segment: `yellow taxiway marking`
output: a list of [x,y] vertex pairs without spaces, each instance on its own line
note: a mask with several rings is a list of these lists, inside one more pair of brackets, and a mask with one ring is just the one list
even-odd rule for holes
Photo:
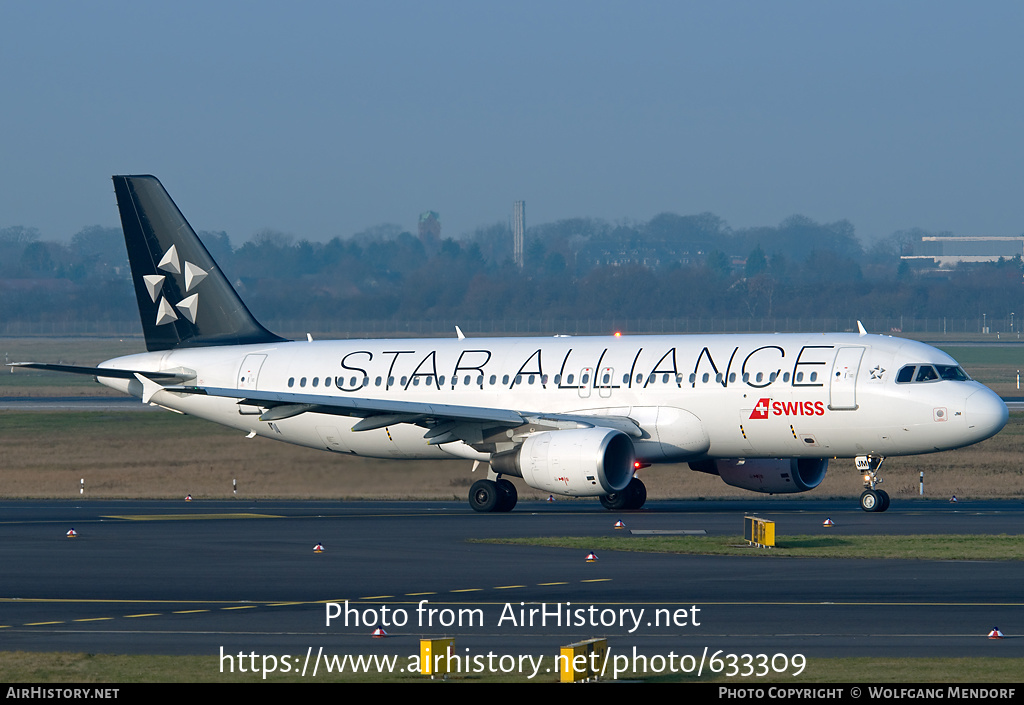
[[390,599],[396,597],[393,595],[380,595],[378,596],[367,596],[359,598],[361,600],[371,600],[386,599]]
[[430,595],[439,594],[435,592],[417,592],[415,593],[406,593],[406,596],[417,596]]
[[612,580],[609,578],[604,578],[600,579],[588,579],[582,580],[579,582],[585,583],[602,582]]
[[249,609],[256,608],[258,605],[242,605],[244,606],[223,607],[222,610],[232,610]]
[[99,617],[97,618],[86,618],[76,619],[72,621],[79,622],[103,621],[115,619],[112,617]]
[[543,583],[537,584],[539,586],[546,586],[565,585],[570,584],[567,582],[551,582],[547,583]]
[[125,618],[136,618],[141,617],[160,616],[160,613],[145,613],[143,614],[124,615]]
[[50,622],[28,623],[24,626],[40,626],[47,625],[60,624],[65,623],[62,621],[54,621]]
[[226,513],[222,514],[163,514],[141,515],[110,515],[102,517],[108,519],[118,519],[134,521],[177,520],[200,520],[223,519],[253,519],[286,518],[279,515],[272,515],[248,513]]
[[524,588],[528,586],[524,585],[509,585],[507,586],[497,586],[492,589],[500,590],[519,588]]
[[173,614],[185,614],[200,613],[212,611],[207,609],[197,609],[195,610],[188,610],[174,611]]
[[471,588],[467,589],[462,589],[452,590],[449,592],[456,593],[460,593],[478,591],[483,591],[483,589],[481,588]]

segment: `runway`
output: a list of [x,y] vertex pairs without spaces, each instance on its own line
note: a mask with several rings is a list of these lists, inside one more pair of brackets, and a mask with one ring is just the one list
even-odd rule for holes
[[[306,654],[309,649],[338,654],[417,653],[421,636],[453,636],[460,653],[556,654],[560,645],[591,637],[606,637],[615,653],[680,654],[708,652],[801,655],[808,657],[869,656],[1024,657],[1024,599],[1020,594],[1024,562],[837,560],[758,557],[714,557],[604,552],[591,564],[579,550],[471,543],[466,539],[513,536],[608,536],[620,517],[630,530],[689,530],[739,536],[745,510],[775,521],[778,534],[1020,533],[1024,518],[1023,502],[897,502],[882,515],[862,513],[851,501],[748,501],[650,502],[643,511],[616,515],[602,510],[596,501],[523,502],[509,515],[477,515],[459,502],[45,501],[0,501],[0,637],[6,650],[173,654]],[[326,602],[350,606],[348,626],[341,617],[326,625]],[[374,628],[390,617],[387,639],[371,639]],[[1000,642],[984,638],[995,625],[1009,637]],[[832,530],[821,527],[826,515],[837,524]]]

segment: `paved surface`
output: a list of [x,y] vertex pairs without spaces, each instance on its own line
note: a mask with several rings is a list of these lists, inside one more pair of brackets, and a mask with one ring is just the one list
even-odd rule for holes
[[[580,550],[469,543],[468,538],[559,535],[610,536],[617,517],[636,530],[704,530],[710,534],[740,535],[745,510],[775,521],[778,534],[1020,533],[1024,527],[1024,502],[897,502],[883,515],[866,514],[848,502],[753,499],[749,501],[651,502],[644,511],[612,515],[593,501],[522,503],[509,515],[480,515],[455,502],[310,502],[0,501],[0,641],[4,650],[64,650],[117,653],[216,654],[220,653],[301,654],[323,648],[326,653],[416,653],[421,636],[454,636],[462,653],[556,653],[560,644],[606,635],[614,653],[693,654],[725,652],[824,656],[1024,656],[1024,603],[1024,562],[835,560],[752,557],[712,557],[604,552],[591,564]],[[326,603],[347,601],[355,611],[326,625]],[[384,616],[389,618],[388,640],[369,637]],[[531,625],[529,609],[560,611],[563,623],[535,614]],[[990,642],[984,635],[997,625],[1009,638]],[[656,626],[654,616],[673,618],[674,624]],[[828,515],[837,525],[828,531],[820,525]],[[321,555],[311,549],[320,541],[326,549]],[[78,538],[64,537],[74,527]]]

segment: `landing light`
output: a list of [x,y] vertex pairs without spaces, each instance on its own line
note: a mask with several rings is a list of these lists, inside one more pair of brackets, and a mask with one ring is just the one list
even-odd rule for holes
[[622,334],[619,330],[614,333],[614,337],[618,338],[622,336]]

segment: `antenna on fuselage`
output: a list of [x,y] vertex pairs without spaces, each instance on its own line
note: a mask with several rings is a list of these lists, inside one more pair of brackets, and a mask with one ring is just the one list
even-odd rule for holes
[[857,323],[859,334],[860,336],[864,336],[868,334],[866,330],[862,324],[858,319]]
[[457,335],[458,339],[462,340],[466,338],[466,336],[458,325],[456,325],[455,328]]

